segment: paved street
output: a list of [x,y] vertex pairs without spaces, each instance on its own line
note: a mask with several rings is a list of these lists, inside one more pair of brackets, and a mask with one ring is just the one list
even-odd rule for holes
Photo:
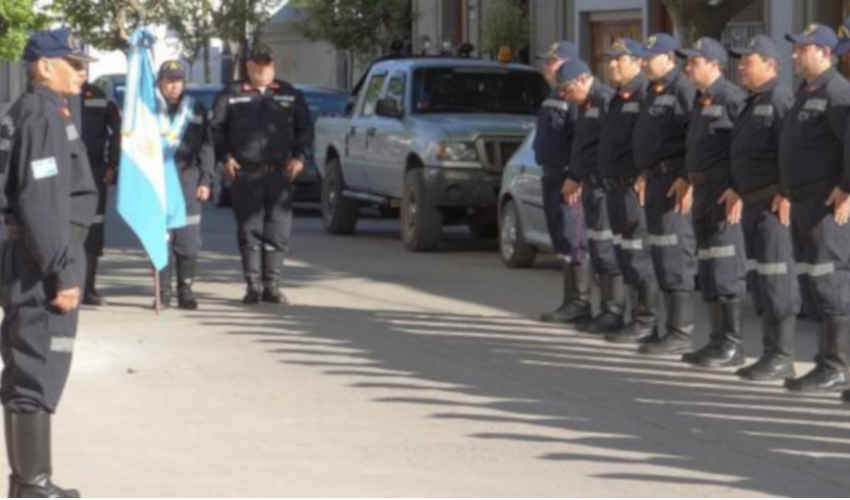
[[[99,286],[112,305],[83,313],[71,379],[55,423],[55,480],[91,496],[758,496],[846,496],[850,490],[850,406],[842,406],[835,394],[796,398],[772,384],[741,383],[731,373],[694,370],[670,358],[649,359],[636,356],[631,347],[612,345],[532,320],[539,312],[557,305],[560,280],[553,261],[543,258],[535,269],[512,271],[502,267],[493,242],[475,242],[458,230],[438,253],[411,254],[401,249],[395,221],[363,220],[355,237],[328,237],[315,213],[299,214],[286,284],[292,307],[242,307],[243,288],[230,211],[210,207],[205,215],[201,277],[196,286],[203,307],[197,312],[170,310],[157,317],[150,311],[151,270],[114,214],[110,214],[110,243]],[[812,360],[815,327],[805,323],[798,341],[798,359]],[[758,320],[748,306],[746,330],[748,356],[759,354]],[[808,370],[811,362],[800,362],[797,371]]]

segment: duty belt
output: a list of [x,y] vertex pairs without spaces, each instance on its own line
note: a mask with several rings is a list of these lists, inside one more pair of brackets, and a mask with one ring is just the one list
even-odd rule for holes
[[602,183],[603,187],[607,190],[612,191],[620,189],[631,188],[634,184],[637,177],[635,176],[615,176],[602,179]]
[[[7,214],[4,218],[4,224],[6,231],[6,239],[9,241],[18,241],[23,239],[25,231],[24,226],[20,224],[17,218],[13,215]],[[70,235],[72,241],[83,242],[87,237],[89,228],[86,226],[74,223],[70,223],[71,230]]]
[[729,177],[729,173],[728,169],[720,167],[722,168],[715,168],[697,172],[692,172],[688,173],[688,180],[693,185],[697,185],[720,182],[728,182]]
[[741,195],[741,197],[745,204],[757,204],[765,201],[772,200],[779,190],[779,186],[776,184],[772,184]]
[[667,159],[657,162],[653,167],[649,169],[649,175],[666,175],[674,173],[678,170],[675,165],[672,159]]

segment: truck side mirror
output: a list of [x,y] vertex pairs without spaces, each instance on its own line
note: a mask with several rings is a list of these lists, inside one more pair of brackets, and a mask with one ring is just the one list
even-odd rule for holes
[[380,116],[399,119],[403,117],[403,111],[400,106],[398,100],[391,98],[382,98],[376,104],[375,113]]

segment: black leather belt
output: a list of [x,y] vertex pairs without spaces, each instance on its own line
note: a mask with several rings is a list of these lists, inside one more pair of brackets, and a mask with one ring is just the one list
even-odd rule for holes
[[607,190],[615,190],[629,188],[633,187],[637,176],[615,176],[613,177],[607,177],[602,179],[602,183],[603,187]]
[[770,200],[778,193],[780,187],[776,184],[772,184],[740,195],[745,204],[755,204]]

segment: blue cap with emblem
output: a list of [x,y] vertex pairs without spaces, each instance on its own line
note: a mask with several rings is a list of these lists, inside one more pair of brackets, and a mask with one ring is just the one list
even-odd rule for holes
[[558,70],[556,77],[556,80],[559,86],[572,81],[582,75],[591,73],[587,64],[583,61],[579,59],[576,59],[565,62]]
[[578,59],[578,49],[572,42],[566,41],[560,41],[552,44],[548,50],[542,54],[538,55],[538,59],[545,59],[556,58],[566,60],[573,60]]
[[850,52],[850,16],[847,16],[838,28],[837,34],[838,42],[834,50],[834,54],[838,56]]
[[828,47],[833,50],[838,43],[838,39],[834,31],[828,26],[817,24],[810,24],[802,33],[796,34],[787,34],[786,39],[796,45],[815,45]]
[[64,57],[76,59],[85,62],[91,62],[97,60],[82,52],[82,50],[78,40],[74,37],[69,28],[59,28],[61,29],[36,31],[32,33],[25,47],[23,54],[23,60],[31,62],[43,57],[46,58],[57,58]]
[[714,39],[709,37],[702,37],[695,42],[693,47],[688,49],[680,49],[675,52],[682,57],[703,57],[708,60],[717,62],[724,66],[728,61],[728,55],[726,50],[721,43]]
[[171,81],[176,80],[185,80],[186,74],[182,64],[178,61],[174,60],[170,60],[164,62],[160,67],[158,74],[158,80],[167,80]]
[[630,38],[620,38],[615,41],[610,48],[604,51],[604,55],[610,57],[619,57],[623,55],[630,55],[636,57],[643,57],[644,52],[643,46],[638,42]]
[[649,37],[643,47],[644,56],[652,56],[672,52],[674,52],[680,48],[679,41],[671,35],[666,33],[657,33]]
[[757,35],[751,39],[748,45],[744,48],[730,49],[730,52],[733,57],[738,58],[752,54],[758,54],[765,58],[771,58],[779,61],[779,54],[775,42],[769,37],[765,35]]

